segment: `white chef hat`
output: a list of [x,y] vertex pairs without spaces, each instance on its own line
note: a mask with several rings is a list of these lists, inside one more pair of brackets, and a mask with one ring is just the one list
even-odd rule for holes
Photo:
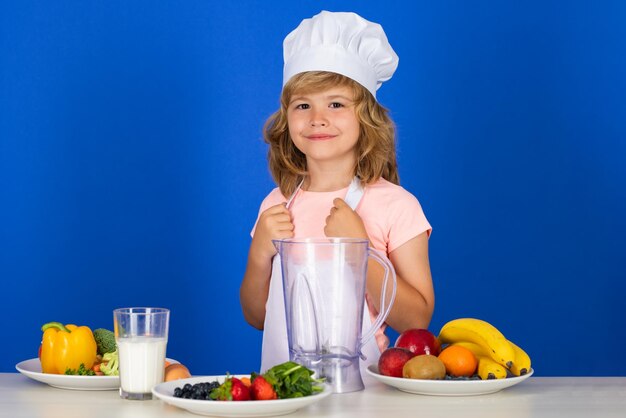
[[333,12],[323,11],[309,19],[304,19],[295,30],[288,34],[283,43],[284,66],[283,75],[283,86],[296,74],[307,71],[327,71],[341,74],[352,79],[362,85],[376,98],[376,90],[386,81],[390,79],[397,67],[399,59],[389,43],[381,25],[366,20],[352,12]]

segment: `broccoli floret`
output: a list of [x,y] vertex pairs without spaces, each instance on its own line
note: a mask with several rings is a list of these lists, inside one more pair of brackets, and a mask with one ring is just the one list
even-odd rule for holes
[[92,376],[96,375],[94,371],[90,369],[86,369],[84,363],[81,363],[78,369],[73,369],[67,368],[64,374],[67,375],[77,375]]
[[116,351],[109,353],[104,354],[103,358],[103,362],[101,364],[100,369],[105,375],[110,376],[119,376],[119,362],[118,351]]
[[117,349],[114,332],[106,329],[100,328],[93,331],[94,338],[96,342],[97,346],[97,354],[102,355],[113,352]]

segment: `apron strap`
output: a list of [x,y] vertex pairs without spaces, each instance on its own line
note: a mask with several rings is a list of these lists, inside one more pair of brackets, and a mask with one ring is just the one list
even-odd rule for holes
[[302,185],[304,182],[304,178],[303,178],[297,187],[289,198],[286,203],[286,208],[288,209],[291,207],[292,203],[297,195],[301,189]]
[[355,210],[359,203],[364,193],[364,190],[358,177],[354,177],[350,185],[347,193],[345,199],[346,203],[350,206],[352,210]]

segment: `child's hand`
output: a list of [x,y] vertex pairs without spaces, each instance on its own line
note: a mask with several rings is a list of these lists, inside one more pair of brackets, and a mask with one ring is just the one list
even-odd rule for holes
[[358,214],[350,208],[350,207],[343,199],[337,198],[333,202],[334,206],[330,209],[330,214],[326,219],[326,224],[324,230],[325,235],[328,237],[338,237],[361,238],[369,239],[362,220]]
[[278,239],[292,238],[293,234],[294,226],[291,219],[291,214],[283,203],[271,207],[262,212],[259,218],[251,245],[251,250],[258,258],[271,258],[278,252],[271,240]]

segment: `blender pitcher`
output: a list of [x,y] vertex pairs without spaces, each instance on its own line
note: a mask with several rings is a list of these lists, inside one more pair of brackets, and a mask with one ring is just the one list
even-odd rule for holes
[[[360,374],[359,359],[365,357],[360,349],[373,337],[388,315],[395,298],[396,286],[395,272],[390,262],[375,250],[368,247],[368,240],[349,238],[274,239],[281,261],[290,360],[304,365],[314,371],[317,377],[324,377],[336,393],[350,392],[364,389],[364,385]],[[372,257],[384,267],[385,273],[381,293],[380,313],[370,328],[362,335],[363,314],[368,312],[365,303],[365,295],[368,257]],[[391,293],[388,298],[387,283],[390,277],[392,281]]]

